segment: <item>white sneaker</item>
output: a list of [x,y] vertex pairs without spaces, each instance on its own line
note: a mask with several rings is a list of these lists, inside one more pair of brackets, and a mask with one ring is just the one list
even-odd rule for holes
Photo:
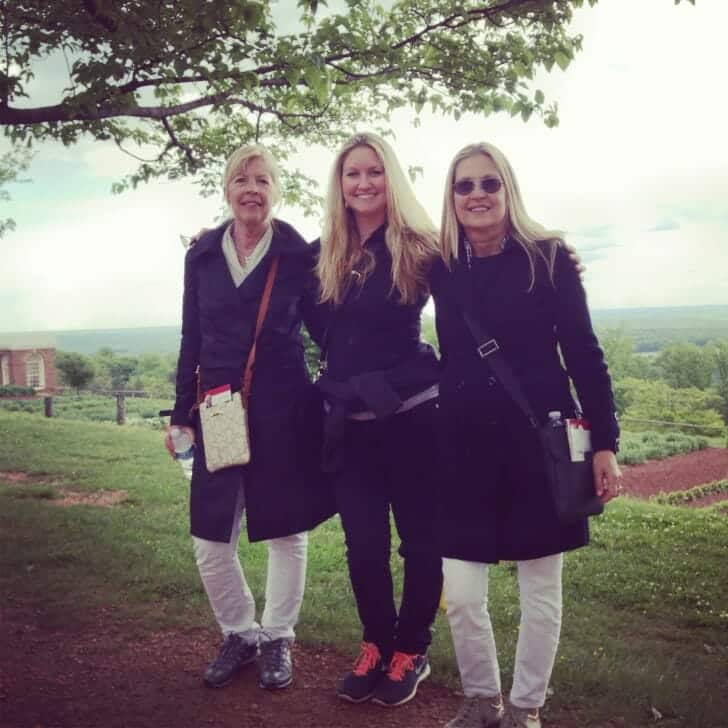
[[495,728],[499,726],[504,713],[504,707],[502,697],[498,695],[489,698],[483,697],[465,697],[454,719],[445,724],[444,728]]

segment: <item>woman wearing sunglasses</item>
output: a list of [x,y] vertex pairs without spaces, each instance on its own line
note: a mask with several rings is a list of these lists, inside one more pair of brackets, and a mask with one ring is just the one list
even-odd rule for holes
[[[619,432],[608,370],[591,325],[584,291],[559,234],[545,229],[527,215],[513,171],[503,154],[491,144],[476,144],[463,148],[452,161],[446,179],[440,246],[444,262],[436,264],[431,277],[442,363],[439,409],[447,492],[442,504],[439,534],[443,548],[446,603],[465,699],[456,717],[447,724],[448,728],[477,728],[499,725],[503,728],[537,728],[558,645],[562,610],[562,553],[588,544],[587,519],[566,525],[560,522],[550,497],[537,434],[487,363],[477,354],[472,322],[489,332],[542,423],[556,410],[564,417],[575,416],[568,377],[572,378],[586,417],[590,420],[596,490],[604,503],[618,494],[620,473],[615,456]],[[502,560],[517,561],[521,618],[510,698],[504,706],[494,637],[487,609],[488,565]]]

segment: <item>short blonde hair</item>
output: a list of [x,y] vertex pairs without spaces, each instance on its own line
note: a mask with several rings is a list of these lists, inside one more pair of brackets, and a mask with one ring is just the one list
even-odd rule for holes
[[352,270],[357,266],[363,281],[374,268],[376,262],[371,252],[362,248],[354,215],[346,208],[341,183],[345,158],[356,147],[370,147],[379,159],[385,172],[387,207],[387,221],[386,244],[392,258],[392,290],[397,289],[402,303],[412,303],[427,290],[427,276],[431,262],[437,255],[437,232],[427,213],[416,198],[410,184],[397,159],[393,149],[383,138],[369,131],[351,136],[337,152],[331,168],[317,271],[320,283],[322,301],[341,302],[345,284]]
[[463,232],[462,226],[457,219],[453,198],[453,185],[458,164],[462,161],[477,155],[483,155],[491,159],[497,169],[505,190],[506,218],[506,230],[508,235],[521,245],[529,259],[531,279],[529,290],[534,287],[536,271],[536,260],[540,256],[546,263],[551,278],[557,244],[563,244],[563,236],[559,231],[549,230],[535,221],[527,214],[515,174],[505,155],[493,144],[481,142],[468,145],[460,150],[450,163],[445,180],[440,237],[440,252],[446,264],[450,267],[452,260],[458,260],[460,239]]
[[271,201],[271,209],[280,203],[282,196],[282,190],[280,172],[276,159],[266,147],[258,144],[240,146],[227,158],[223,179],[223,192],[226,203],[228,186],[237,173],[245,170],[249,162],[255,159],[259,159],[263,161],[268,169],[271,179],[272,196]]

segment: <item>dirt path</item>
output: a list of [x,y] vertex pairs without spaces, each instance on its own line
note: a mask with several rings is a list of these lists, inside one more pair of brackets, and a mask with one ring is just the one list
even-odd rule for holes
[[349,660],[329,649],[294,649],[295,681],[291,688],[278,692],[267,692],[258,688],[256,666],[245,669],[229,687],[217,691],[203,687],[200,677],[201,667],[214,656],[218,635],[206,630],[159,632],[140,639],[128,639],[135,627],[114,620],[113,615],[100,614],[82,629],[49,629],[44,626],[42,610],[17,603],[5,604],[0,629],[1,658],[0,723],[1,728],[258,728],[357,728],[413,726],[433,728],[442,726],[455,712],[460,699],[452,692],[429,681],[422,684],[416,700],[395,710],[368,704],[355,707],[334,697],[333,682],[349,666]]

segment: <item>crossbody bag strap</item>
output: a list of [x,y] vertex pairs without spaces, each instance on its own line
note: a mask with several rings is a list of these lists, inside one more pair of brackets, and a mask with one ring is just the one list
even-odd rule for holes
[[478,356],[490,369],[495,376],[500,382],[506,392],[527,418],[535,429],[539,426],[538,419],[516,376],[504,356],[496,339],[488,334],[487,330],[476,320],[464,306],[460,305],[460,310],[467,327],[476,343],[476,352]]
[[256,356],[257,342],[268,308],[274,281],[280,257],[276,255],[272,261],[267,276],[258,311],[253,342],[247,358],[246,364],[242,380],[242,389],[241,393],[244,405],[247,407],[248,399],[251,391],[253,368]]

